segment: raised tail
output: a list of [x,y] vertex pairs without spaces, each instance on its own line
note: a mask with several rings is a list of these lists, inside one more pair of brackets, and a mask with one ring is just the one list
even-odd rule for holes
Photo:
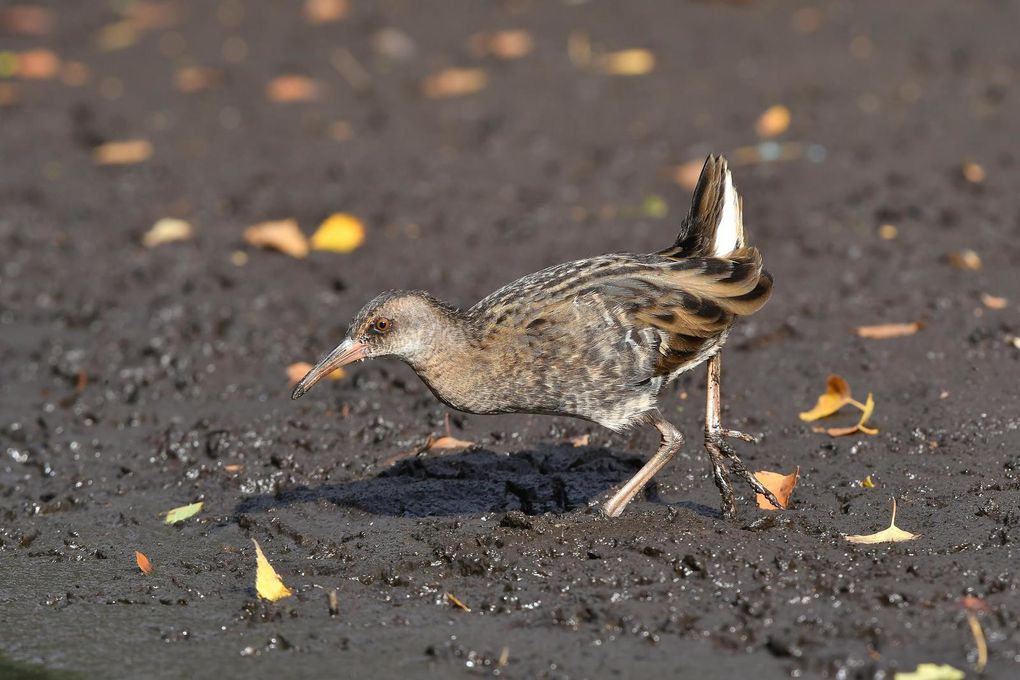
[[724,257],[745,246],[745,237],[742,219],[742,200],[734,186],[726,159],[722,156],[709,155],[704,165],[693,195],[690,212],[684,219],[674,245],[659,254],[678,258],[693,257]]

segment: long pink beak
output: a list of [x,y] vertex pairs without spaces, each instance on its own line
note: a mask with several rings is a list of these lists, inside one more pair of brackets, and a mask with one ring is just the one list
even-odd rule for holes
[[292,399],[299,399],[320,380],[336,369],[365,358],[366,345],[349,339],[343,342],[325,357],[307,373],[297,385],[292,394]]

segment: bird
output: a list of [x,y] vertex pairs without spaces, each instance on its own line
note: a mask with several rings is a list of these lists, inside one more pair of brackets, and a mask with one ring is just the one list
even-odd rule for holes
[[778,508],[777,498],[750,473],[728,440],[758,441],[755,436],[724,428],[721,421],[721,350],[736,319],[759,311],[770,298],[774,284],[757,247],[748,245],[742,217],[742,204],[725,157],[711,154],[706,160],[693,193],[691,206],[671,247],[651,254],[616,253],[555,265],[506,284],[464,311],[423,291],[392,290],[376,296],[356,314],[341,342],[308,371],[293,390],[292,399],[299,399],[319,380],[341,366],[376,357],[395,357],[407,363],[441,402],[456,410],[476,414],[525,413],[576,417],[619,432],[650,426],[657,429],[661,443],[653,456],[600,507],[605,515],[616,518],[642,489],[683,447],[685,439],[680,430],[665,418],[657,403],[665,387],[680,375],[707,361],[707,396],[704,441],[725,519],[737,511],[729,468]]

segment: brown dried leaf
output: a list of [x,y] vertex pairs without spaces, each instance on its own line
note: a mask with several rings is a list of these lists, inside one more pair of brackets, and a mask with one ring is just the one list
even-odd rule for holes
[[286,219],[259,223],[246,229],[243,234],[243,238],[248,244],[262,248],[273,249],[296,258],[305,258],[309,251],[308,240],[301,231],[295,219]]
[[655,55],[650,51],[642,48],[635,48],[618,51],[603,55],[597,61],[598,69],[609,75],[630,76],[638,76],[647,74],[654,70],[656,63]]
[[52,31],[54,23],[54,17],[51,10],[34,5],[14,5],[0,11],[0,29],[6,33],[35,36],[47,35]]
[[697,159],[682,164],[674,168],[673,174],[673,178],[676,183],[687,190],[692,191],[696,188],[705,161]]
[[871,339],[884,339],[901,337],[913,335],[919,330],[923,328],[923,323],[917,321],[908,323],[895,323],[865,326],[856,327],[856,333],[859,337]]
[[109,142],[100,145],[93,150],[94,161],[100,165],[116,165],[140,163],[149,159],[153,153],[153,146],[149,141],[141,139],[128,140]]
[[948,260],[950,264],[958,269],[964,270],[975,271],[982,269],[983,264],[979,255],[974,251],[970,249],[965,249],[960,251],[952,253],[948,255]]
[[50,49],[40,48],[19,53],[16,75],[22,79],[45,80],[54,78],[59,72],[62,59]]
[[144,575],[150,575],[154,572],[154,568],[147,556],[139,551],[135,551],[136,564]]
[[169,28],[177,23],[180,14],[178,5],[173,2],[141,1],[133,1],[124,8],[123,14],[128,21],[139,31]]
[[317,25],[327,23],[340,21],[347,17],[349,10],[349,5],[348,0],[305,0],[303,8],[303,13],[305,18],[309,23]]
[[[754,473],[755,478],[767,489],[772,492],[782,509],[788,509],[790,498],[799,478],[799,465],[793,473],[786,475],[769,471],[758,471]],[[756,500],[759,508],[769,510],[777,510],[763,494],[756,494]]]
[[479,68],[449,68],[431,75],[425,79],[422,85],[422,91],[425,96],[432,99],[447,98],[471,94],[486,88],[488,80],[485,71]]
[[775,137],[781,134],[787,130],[791,121],[791,114],[789,109],[782,105],[773,105],[764,111],[759,117],[755,125],[756,132],[760,137],[769,138]]
[[275,78],[266,85],[266,96],[270,101],[278,103],[309,102],[318,99],[321,93],[321,84],[314,79],[299,75],[283,75]]
[[0,107],[6,107],[11,106],[17,103],[19,98],[17,86],[12,83],[4,83],[0,82]]
[[86,84],[91,77],[91,70],[85,63],[73,61],[71,62],[65,62],[60,73],[60,78],[65,85],[72,87],[80,87]]

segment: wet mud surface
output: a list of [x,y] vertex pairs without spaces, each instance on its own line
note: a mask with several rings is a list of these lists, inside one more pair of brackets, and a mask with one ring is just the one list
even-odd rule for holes
[[[642,677],[886,677],[922,662],[948,663],[971,673],[977,656],[960,597],[983,598],[989,679],[1017,677],[1020,646],[1017,570],[1020,542],[1020,352],[1008,338],[1018,335],[1020,56],[1014,3],[926,3],[923,11],[881,2],[821,3],[816,18],[775,3],[607,3],[355,3],[342,23],[310,27],[291,3],[187,4],[177,25],[149,32],[129,48],[102,52],[92,36],[119,16],[99,3],[50,3],[60,18],[49,37],[3,36],[5,50],[45,45],[90,67],[93,78],[79,88],[52,81],[18,83],[18,101],[0,109],[0,657],[91,677],[397,677],[483,675],[529,678]],[[724,424],[765,435],[761,444],[738,446],[750,468],[802,472],[790,511],[760,512],[745,488],[738,518],[721,520],[702,440],[704,370],[684,375],[663,399],[663,412],[688,435],[684,452],[618,520],[606,521],[587,509],[654,452],[654,432],[622,436],[568,418],[453,416],[453,434],[479,447],[390,461],[442,428],[446,411],[405,365],[386,361],[361,365],[292,403],[284,368],[333,347],[354,311],[381,289],[421,288],[465,306],[508,280],[560,261],[612,251],[649,251],[668,245],[689,199],[670,169],[694,158],[756,144],[754,121],[775,102],[790,107],[793,122],[780,141],[819,145],[813,159],[736,164],[747,224],[777,282],[770,305],[735,329],[723,357]],[[295,216],[306,233],[335,210],[358,214],[369,228],[366,243],[350,256],[316,252],[302,260],[246,247],[240,235],[250,223]],[[830,438],[799,421],[833,371],[876,399],[877,435]],[[618,79],[577,68],[567,56],[568,36],[581,30],[598,49],[648,48],[658,60],[647,76]],[[442,101],[421,96],[420,79],[449,65],[485,67],[489,86],[476,94]],[[515,62],[473,57],[465,46],[471,33],[509,27],[531,31],[535,50]],[[97,167],[92,146],[132,136],[151,140],[155,156],[139,166]],[[265,83],[283,72],[311,75],[325,85],[315,103],[267,103]],[[254,537],[296,595],[271,605],[254,595]],[[170,214],[193,222],[194,239],[147,250],[139,241],[155,220]],[[842,537],[884,529],[895,496],[898,525],[923,537],[903,544],[853,546]],[[173,88],[174,69],[189,63],[223,70],[215,89],[186,95]],[[926,325],[911,337],[866,341],[853,335],[855,325],[915,321]],[[204,512],[179,526],[164,526],[158,514],[199,499]],[[402,59],[372,37],[399,28],[413,53]],[[983,269],[962,272],[945,255],[967,248],[981,255]],[[347,50],[364,70],[362,82],[337,70],[337,49]],[[636,209],[652,194],[663,197],[670,214],[658,218]],[[968,159],[982,164],[985,181],[966,182],[959,169]],[[157,572],[144,577],[133,563],[135,549],[149,555]],[[1007,297],[1006,309],[985,308],[981,293]],[[340,613],[330,617],[325,595],[336,589]],[[349,125],[350,139],[337,140],[335,120]],[[899,231],[891,241],[876,233],[887,222]],[[566,443],[590,432],[589,446]],[[450,592],[471,609],[450,606]]]

